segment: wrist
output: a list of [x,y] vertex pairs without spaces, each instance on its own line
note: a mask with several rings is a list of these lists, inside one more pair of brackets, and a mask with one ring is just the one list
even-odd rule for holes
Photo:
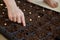
[[5,4],[6,4],[7,8],[12,8],[17,7],[15,0],[10,1],[12,0],[4,0]]

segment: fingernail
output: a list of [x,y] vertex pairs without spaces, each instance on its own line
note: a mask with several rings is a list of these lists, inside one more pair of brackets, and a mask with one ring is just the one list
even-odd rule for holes
[[22,23],[20,21],[17,23]]
[[16,20],[13,21],[16,22]]
[[23,25],[26,26],[26,24]]

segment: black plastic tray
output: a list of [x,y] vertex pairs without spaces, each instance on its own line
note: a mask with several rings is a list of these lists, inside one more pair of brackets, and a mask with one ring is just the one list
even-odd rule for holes
[[[24,12],[26,19],[25,17],[26,21],[26,25],[27,23],[26,27],[23,27],[22,24],[15,23],[10,21],[8,18],[7,13],[7,9],[3,1],[1,0],[0,3],[0,33],[2,34],[7,38],[9,39],[7,40],[55,40],[56,39],[57,40],[58,38],[56,37],[60,35],[60,13],[47,9],[34,4],[28,2],[24,0],[16,0],[17,6],[19,6],[19,8]],[[30,20],[31,18],[31,22]],[[3,4],[3,5],[2,6],[2,4]],[[60,40],[60,39],[59,39],[59,40]]]

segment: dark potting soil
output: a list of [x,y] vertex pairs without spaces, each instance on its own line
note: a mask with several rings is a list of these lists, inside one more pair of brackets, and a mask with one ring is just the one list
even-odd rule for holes
[[59,39],[60,40],[60,35],[59,37],[60,33],[60,13],[56,12],[52,10],[47,9],[42,7],[28,2],[24,0],[16,0],[17,5],[24,13],[26,21],[26,25],[27,23],[26,27],[22,27],[24,26],[21,24],[15,23],[9,20],[7,13],[8,13],[7,10],[7,9],[3,1],[1,0],[0,3],[0,33],[2,33],[6,38],[7,36],[8,40],[58,40]]

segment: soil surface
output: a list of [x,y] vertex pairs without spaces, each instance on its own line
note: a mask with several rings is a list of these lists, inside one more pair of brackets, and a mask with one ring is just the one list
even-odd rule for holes
[[7,14],[7,9],[3,1],[0,1],[0,30],[2,34],[6,36],[9,40],[11,39],[12,40],[57,40],[59,38],[60,32],[60,13],[47,9],[34,4],[28,2],[24,0],[16,0],[17,5],[24,13],[26,21],[26,25],[27,23],[26,27],[23,27],[22,24],[15,23],[9,20]]

